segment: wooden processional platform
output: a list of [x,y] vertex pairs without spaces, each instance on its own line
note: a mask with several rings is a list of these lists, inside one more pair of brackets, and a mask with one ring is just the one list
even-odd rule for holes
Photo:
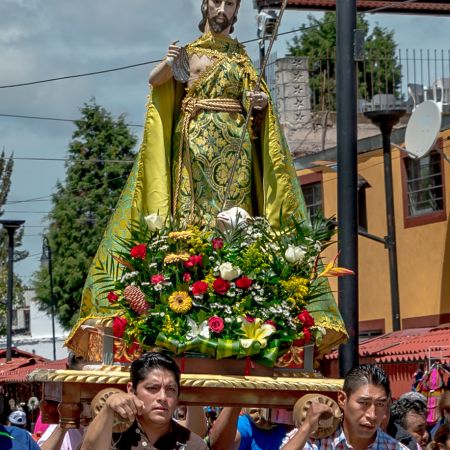
[[[337,391],[342,390],[343,379],[326,379],[316,372],[308,373],[303,372],[300,376],[283,375],[267,376],[208,375],[202,374],[182,374],[181,383],[180,404],[208,406],[231,406],[280,408],[291,409],[299,398],[308,393],[320,393],[336,399]],[[105,366],[98,370],[61,370],[39,369],[28,375],[28,381],[43,383],[43,399],[41,406],[44,421],[48,423],[60,423],[63,428],[77,428],[80,424],[80,418],[91,418],[90,405],[92,400],[98,392],[106,388],[114,387],[125,390],[129,377],[128,368],[121,366]]]

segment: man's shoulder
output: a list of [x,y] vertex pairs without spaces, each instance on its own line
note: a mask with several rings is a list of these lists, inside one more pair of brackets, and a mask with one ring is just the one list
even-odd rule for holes
[[204,440],[198,435],[182,425],[175,421],[173,421],[173,432],[176,438],[176,440],[183,444],[187,444],[186,450],[200,450],[207,449],[207,446]]
[[407,449],[407,447],[402,444],[393,437],[388,434],[380,429],[377,430],[376,445],[374,446],[377,450],[380,449]]

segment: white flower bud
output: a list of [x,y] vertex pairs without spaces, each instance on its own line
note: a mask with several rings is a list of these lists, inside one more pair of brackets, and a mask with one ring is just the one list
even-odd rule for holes
[[304,257],[306,253],[302,247],[292,246],[294,245],[288,245],[288,247],[285,253],[285,258],[289,263],[294,264],[301,262]]

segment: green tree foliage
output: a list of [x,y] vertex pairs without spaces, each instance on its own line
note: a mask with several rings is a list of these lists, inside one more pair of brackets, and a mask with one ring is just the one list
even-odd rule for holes
[[[81,109],[81,119],[75,121],[76,128],[69,146],[69,161],[66,165],[66,178],[64,183],[58,183],[52,200],[53,206],[49,215],[50,223],[47,235],[51,251],[56,315],[61,325],[67,328],[73,325],[77,319],[83,286],[91,261],[95,254],[110,216],[112,213],[132,166],[130,162],[134,160],[133,148],[136,144],[136,139],[125,124],[123,115],[115,120],[111,114],[92,100]],[[37,273],[35,279],[36,295],[42,309],[51,311],[51,303],[48,268],[42,266]]]
[[[8,233],[2,228],[0,234],[0,336],[6,335],[6,306],[8,279]],[[6,157],[3,150],[0,156],[0,215],[3,219],[4,212],[3,208],[7,200],[11,185],[11,179],[13,168],[13,160],[12,156]],[[28,256],[28,252],[18,249],[21,245],[23,234],[23,227],[15,232],[14,241],[14,262],[18,262]],[[13,295],[13,306],[20,306],[24,300],[24,287],[19,277],[14,276]]]
[[[336,14],[332,12],[327,12],[320,18],[308,15],[309,24],[301,26],[301,34],[294,37],[288,45],[289,56],[307,56],[308,58],[312,107],[316,110],[335,111],[336,89]],[[370,31],[368,22],[362,17],[358,15],[357,28],[363,30],[365,34],[365,56],[364,61],[358,63],[357,69],[358,77],[358,90],[360,98],[371,99],[375,94],[384,93],[397,94],[401,79],[401,67],[396,56],[396,45],[393,32],[377,25]]]

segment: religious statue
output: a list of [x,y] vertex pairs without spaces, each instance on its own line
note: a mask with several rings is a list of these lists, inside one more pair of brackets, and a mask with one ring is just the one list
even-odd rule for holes
[[[230,37],[239,10],[240,0],[202,0],[201,6],[202,18],[199,27],[203,34],[198,39],[184,47],[177,46],[178,40],[169,45],[166,57],[151,71],[149,79],[151,89],[142,145],[126,185],[107,228],[88,275],[82,298],[80,321],[66,343],[76,352],[82,352],[83,340],[79,336],[79,326],[88,317],[111,317],[111,309],[105,294],[99,295],[101,285],[98,281],[98,273],[103,270],[109,254],[118,247],[117,237],[128,237],[130,223],[150,214],[171,218],[181,224],[197,223],[201,226],[213,224],[221,211],[236,207],[247,211],[250,216],[265,217],[274,228],[294,217],[297,221],[308,220],[304,201],[287,144],[283,135],[266,85],[261,83],[261,90],[256,91],[258,76],[242,44]],[[317,300],[315,308],[321,312],[330,347],[345,340],[346,332],[332,295],[329,293]],[[250,120],[245,120],[249,111],[253,111]]]

